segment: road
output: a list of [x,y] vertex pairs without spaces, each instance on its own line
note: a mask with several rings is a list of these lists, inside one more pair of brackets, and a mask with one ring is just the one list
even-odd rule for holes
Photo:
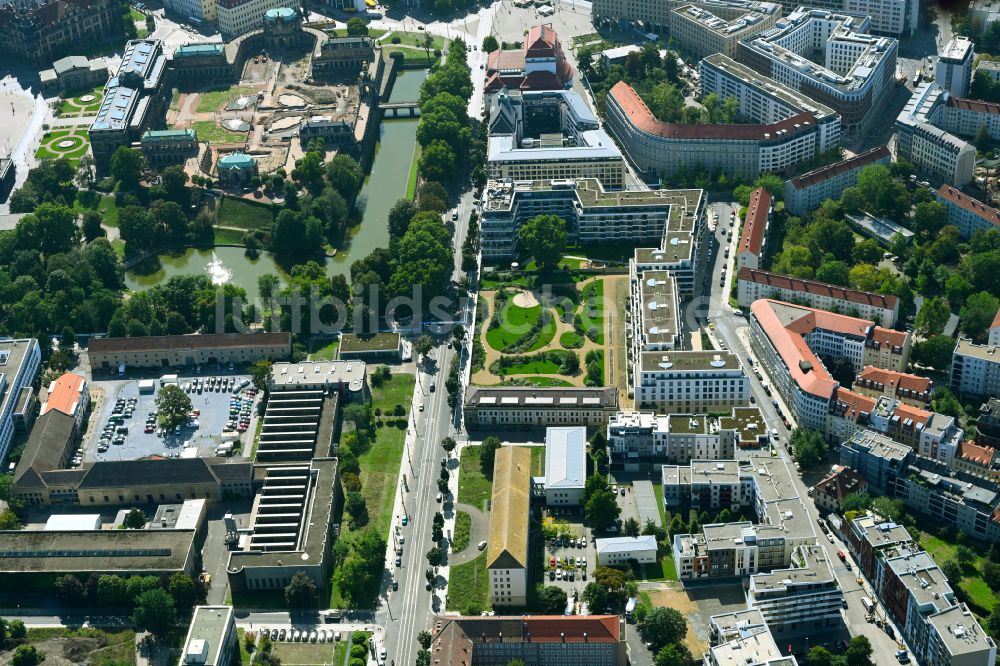
[[[719,226],[712,232],[716,251],[706,250],[706,254],[713,257],[705,280],[711,280],[709,303],[709,318],[716,325],[711,337],[736,353],[750,380],[751,392],[757,405],[770,427],[779,431],[778,442],[774,447],[780,457],[794,471],[793,462],[785,447],[791,431],[783,426],[781,417],[772,402],[773,397],[778,400],[783,415],[790,416],[791,412],[782,403],[780,396],[768,396],[746,359],[754,354],[749,346],[747,320],[727,304],[736,252],[735,247],[741,221],[737,220],[733,228],[733,240],[727,240],[726,235],[730,228],[724,215],[720,213]],[[859,586],[857,575],[858,569],[854,563],[849,571],[838,557],[838,551],[848,552],[846,546],[837,539],[831,541],[816,528],[819,544],[826,551],[828,559],[834,566],[834,571],[849,606],[844,614],[846,625],[852,636],[861,634],[868,637],[874,649],[874,662],[878,664],[896,664],[895,653],[900,646],[884,632],[865,620],[866,614],[860,600],[866,594],[876,601],[867,582]],[[808,493],[808,488],[798,473],[792,472],[791,478],[812,523],[817,525],[820,514]],[[723,266],[727,266],[725,285],[720,287],[717,276],[721,275]],[[884,620],[888,616],[881,607],[878,616]],[[725,257],[725,247],[730,247],[730,257]],[[897,636],[901,635],[898,626],[893,626]],[[794,421],[789,417],[790,424],[794,427]]]

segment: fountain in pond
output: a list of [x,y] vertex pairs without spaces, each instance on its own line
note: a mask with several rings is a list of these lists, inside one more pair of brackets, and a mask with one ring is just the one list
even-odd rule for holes
[[228,283],[231,279],[233,274],[232,270],[225,266],[213,250],[211,261],[206,266],[207,271],[211,279],[212,284],[217,286]]

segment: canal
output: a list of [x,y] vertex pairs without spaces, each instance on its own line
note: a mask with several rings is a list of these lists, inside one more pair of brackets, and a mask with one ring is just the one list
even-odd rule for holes
[[[405,196],[410,168],[416,145],[416,117],[382,121],[371,167],[356,201],[354,218],[361,220],[349,229],[347,236],[335,257],[326,259],[327,272],[331,275],[342,274],[348,277],[351,263],[366,256],[376,248],[389,246],[387,222],[388,212],[396,201]],[[139,291],[155,286],[175,275],[209,275],[215,284],[233,283],[243,287],[252,300],[257,296],[257,278],[265,274],[275,274],[284,285],[289,277],[287,272],[270,253],[262,252],[255,258],[249,258],[241,247],[216,247],[211,249],[188,248],[181,252],[162,254],[126,272],[126,285],[130,290]],[[418,99],[420,86],[427,75],[426,70],[403,70],[397,75],[389,102],[412,101]]]

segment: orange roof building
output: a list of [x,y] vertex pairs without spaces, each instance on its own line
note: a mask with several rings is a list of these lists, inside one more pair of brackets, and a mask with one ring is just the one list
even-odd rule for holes
[[770,222],[772,210],[772,196],[767,189],[760,187],[752,192],[740,238],[740,243],[736,258],[738,270],[744,267],[755,269],[759,268],[766,240],[766,233]]
[[929,406],[934,386],[933,381],[927,378],[907,373],[896,372],[868,365],[856,378],[853,390],[866,396],[875,397],[883,395],[897,399],[911,406],[923,408]]
[[892,158],[891,154],[887,146],[883,145],[852,157],[793,178],[785,182],[785,209],[797,216],[816,208],[826,199],[839,199],[845,188],[856,185],[858,173],[864,168],[874,164],[882,164],[888,166]]
[[627,660],[625,620],[616,615],[586,615],[530,616],[439,616],[435,618],[430,649],[432,663],[441,666],[474,666],[480,663],[505,663],[517,659],[530,663],[562,664],[570,662],[580,664],[600,664],[608,666],[625,666]]
[[535,25],[529,31],[522,50],[497,50],[490,53],[487,59],[484,90],[487,95],[494,94],[504,89],[533,90],[562,90],[570,87],[574,74],[574,70],[567,60],[558,37],[551,24]]
[[868,364],[899,371],[906,367],[910,350],[909,334],[882,328],[871,321],[769,299],[760,299],[750,305],[750,335],[751,345],[775,386],[800,423],[822,431],[826,430],[826,416],[839,384],[829,373],[819,356],[831,359],[847,359],[858,372]]
[[40,416],[51,410],[59,411],[74,418],[78,424],[82,422],[83,417],[89,406],[90,398],[87,380],[82,376],[71,373],[66,373],[50,384],[48,396],[41,406]]
[[943,184],[936,193],[936,200],[946,206],[948,213],[948,223],[957,227],[962,237],[969,238],[978,230],[1000,229],[1000,211],[970,196],[963,193],[958,189],[948,184]]

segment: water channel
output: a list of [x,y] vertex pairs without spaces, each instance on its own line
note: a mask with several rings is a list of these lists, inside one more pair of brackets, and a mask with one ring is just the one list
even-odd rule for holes
[[[370,171],[356,200],[356,214],[361,221],[351,228],[336,256],[325,261],[329,275],[341,274],[348,275],[351,263],[366,256],[374,249],[388,246],[387,216],[392,205],[405,195],[410,166],[415,148],[417,118],[403,118],[384,121],[379,128],[380,134]],[[165,253],[126,273],[126,283],[129,290],[138,291],[150,288],[175,275],[209,275],[215,284],[233,283],[243,287],[251,299],[257,296],[257,278],[268,273],[276,275],[283,284],[288,278],[287,270],[270,253],[262,252],[255,258],[247,257],[242,247],[216,247],[211,249],[189,248],[181,252]],[[423,70],[405,70],[398,74],[390,96],[390,102],[412,101],[418,98],[420,86],[428,73]]]

